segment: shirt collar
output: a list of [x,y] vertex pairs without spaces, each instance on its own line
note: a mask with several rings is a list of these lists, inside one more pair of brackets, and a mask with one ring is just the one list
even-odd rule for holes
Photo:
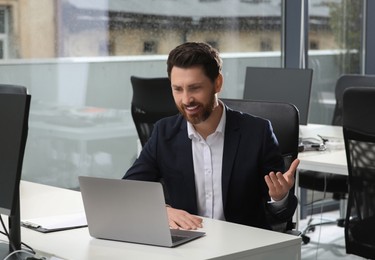
[[[217,127],[214,133],[214,134],[219,133],[221,133],[223,136],[225,131],[226,115],[226,107],[222,101],[220,100],[217,101],[223,106],[223,112],[221,116],[221,118]],[[193,140],[194,139],[200,140],[201,138],[201,137],[192,124],[188,121],[187,122],[187,129],[188,137]]]

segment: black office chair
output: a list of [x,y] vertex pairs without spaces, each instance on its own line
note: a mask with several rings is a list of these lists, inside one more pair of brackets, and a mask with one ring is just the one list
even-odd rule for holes
[[[299,124],[299,114],[298,110],[293,104],[278,102],[256,101],[240,99],[221,99],[227,106],[233,109],[254,115],[270,120],[275,134],[279,143],[280,150],[283,156],[286,168],[289,168],[292,161],[296,159],[298,154]],[[290,231],[296,227],[291,219],[288,223],[283,223],[271,222],[272,230],[284,232]],[[294,193],[294,188],[289,191]]]
[[170,81],[167,77],[163,78],[143,78],[131,76],[131,80],[133,91],[133,95],[131,103],[131,112],[142,147],[145,145],[151,134],[154,125],[159,119],[177,114],[179,112],[175,104],[172,94]]
[[342,75],[337,81],[336,85],[335,92],[336,103],[333,116],[332,125],[335,125],[342,126],[342,112],[343,94],[345,90],[346,89],[350,87],[375,87],[375,75],[367,75],[349,74],[345,74],[347,75]]
[[289,68],[284,68],[278,67],[274,68],[270,67],[246,67],[246,73],[243,98],[253,100],[260,100],[291,103],[297,107],[300,115],[300,124],[307,125],[309,107],[310,101],[311,85],[313,73],[313,69]]
[[374,118],[375,112],[375,88],[364,87],[346,88],[343,97],[343,130],[349,177],[349,193],[345,227],[345,235],[346,253],[352,254],[371,259],[375,259],[375,157],[375,122]]
[[[340,215],[338,219],[327,220],[321,221],[317,223],[313,223],[313,217],[310,218],[307,225],[303,231],[301,236],[305,244],[309,243],[310,239],[307,235],[307,232],[314,231],[316,226],[334,224],[344,228],[345,220],[346,202],[348,191],[348,180],[347,176],[323,172],[305,171],[299,170],[299,187],[315,191],[326,192],[332,193],[333,200],[339,201],[339,205]],[[336,105],[335,106],[334,113],[332,121],[332,125],[337,125],[342,126],[342,112],[343,94],[345,90],[350,87],[366,86],[371,87],[375,87],[375,76],[368,75],[347,74],[349,75],[343,75],[337,80],[335,88]],[[302,212],[301,217],[306,213]],[[311,212],[312,215],[315,212]]]

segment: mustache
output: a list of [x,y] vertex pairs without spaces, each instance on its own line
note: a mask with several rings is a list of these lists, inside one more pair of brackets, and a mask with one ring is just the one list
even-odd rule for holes
[[195,106],[197,106],[201,104],[197,102],[191,102],[188,104],[182,104],[180,105],[184,108]]

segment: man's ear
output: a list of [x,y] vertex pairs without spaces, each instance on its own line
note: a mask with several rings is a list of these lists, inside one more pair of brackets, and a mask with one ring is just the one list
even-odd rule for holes
[[223,76],[220,72],[219,74],[215,81],[215,93],[217,93],[221,92],[222,87],[223,83]]

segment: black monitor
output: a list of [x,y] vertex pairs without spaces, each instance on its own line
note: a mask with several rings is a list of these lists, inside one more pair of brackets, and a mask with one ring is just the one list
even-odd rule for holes
[[28,127],[28,119],[31,96],[27,94],[26,88],[20,86],[0,85],[0,175],[0,214],[8,216],[8,231],[0,229],[4,232],[9,234],[9,243],[0,243],[0,258],[3,259],[12,251],[21,249],[20,205],[19,196],[19,187],[21,176],[24,152],[26,143]]
[[299,111],[300,117],[300,125],[307,125],[310,101],[312,77],[313,72],[312,69],[273,68],[265,67],[247,67],[244,90],[244,99],[269,101],[286,102],[295,105]]

